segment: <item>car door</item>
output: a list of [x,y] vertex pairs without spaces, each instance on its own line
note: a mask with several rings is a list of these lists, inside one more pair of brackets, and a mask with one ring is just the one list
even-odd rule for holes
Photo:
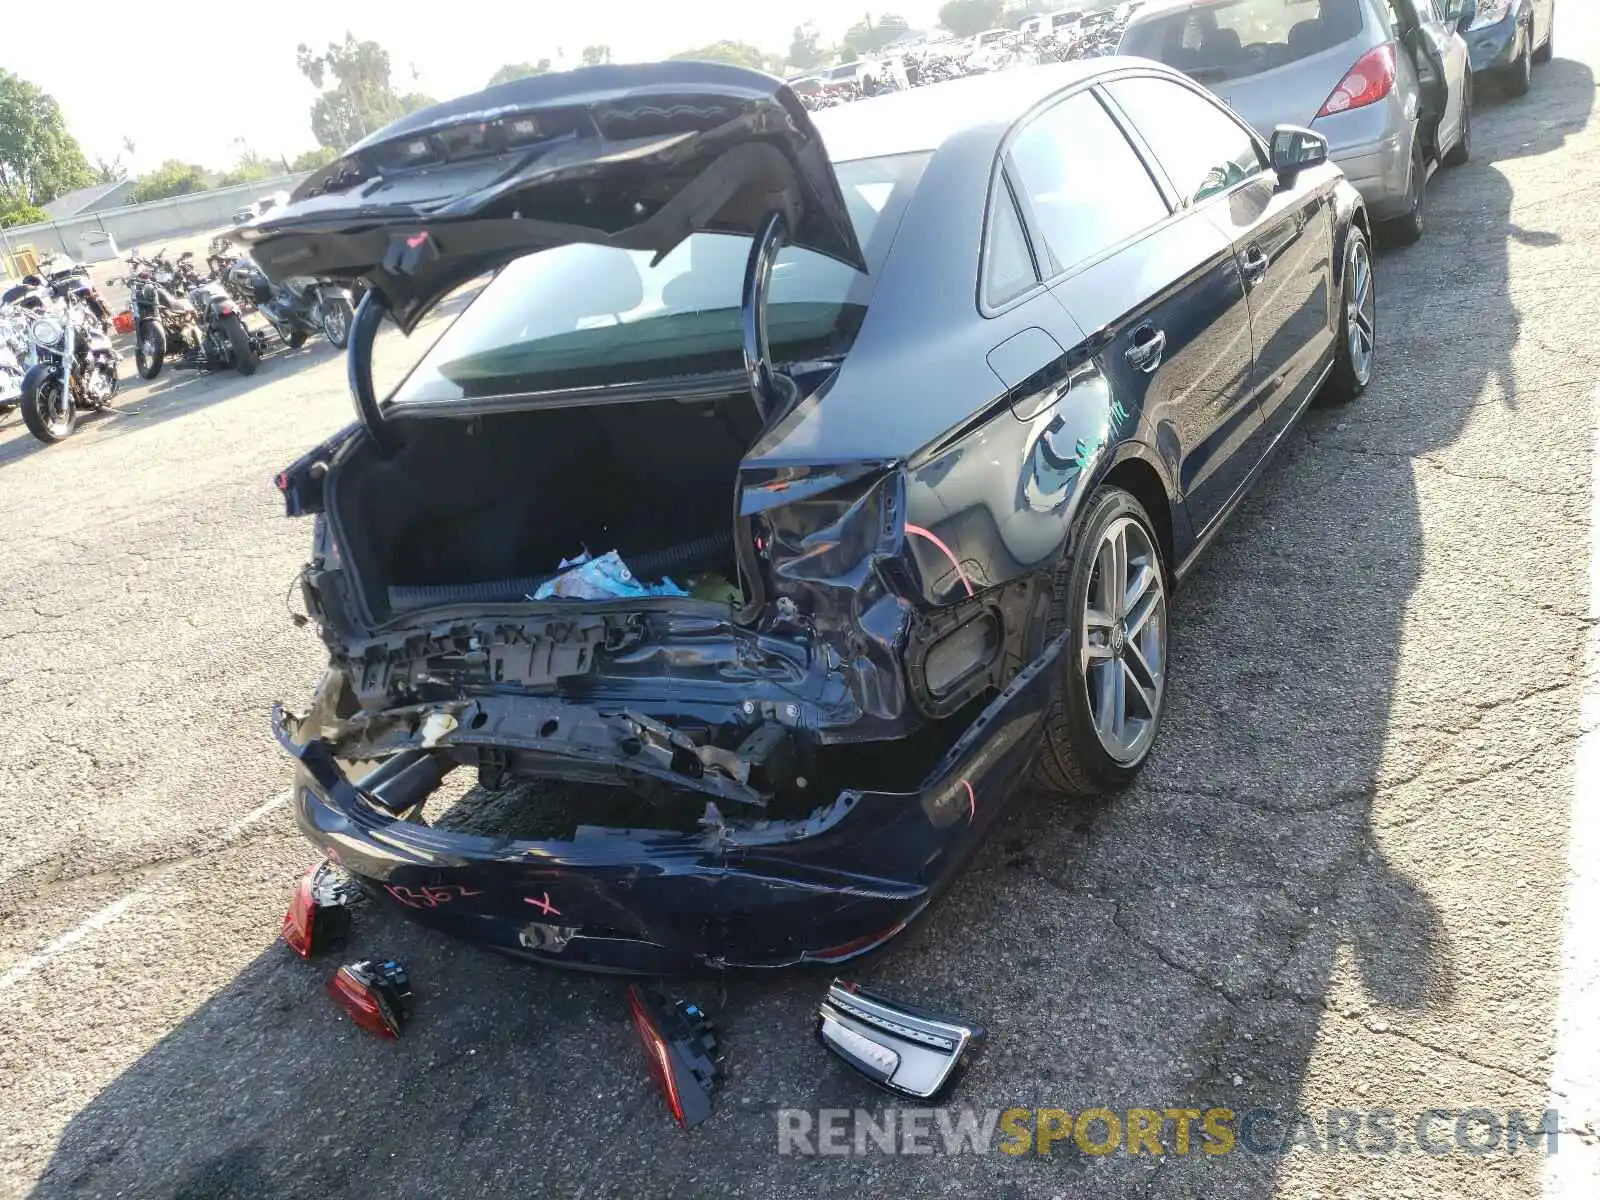
[[1465,112],[1465,92],[1470,71],[1465,42],[1442,14],[1442,6],[1434,0],[1386,0],[1396,20],[1400,43],[1410,55],[1418,73],[1421,96],[1419,131],[1432,156],[1440,158],[1459,139]]
[[1142,155],[1096,91],[1078,92],[1034,117],[1015,134],[1006,153],[1006,167],[1054,296],[1090,338],[1100,367],[1128,416],[1128,425],[1107,436],[1126,436],[1142,424],[1182,489],[1189,521],[1197,527],[1211,521],[1244,479],[1246,449],[1261,427],[1261,416],[1249,393],[1253,346],[1243,279],[1227,237],[1200,213],[1177,211]]
[[1262,414],[1264,435],[1253,449],[1260,454],[1301,407],[1327,363],[1331,342],[1331,278],[1334,226],[1330,171],[1325,186],[1282,186],[1269,165],[1267,149],[1250,127],[1197,87],[1164,76],[1130,76],[1108,82],[1106,91],[1140,135],[1186,209],[1201,213],[1224,233],[1236,253],[1248,296],[1256,352],[1250,391]]

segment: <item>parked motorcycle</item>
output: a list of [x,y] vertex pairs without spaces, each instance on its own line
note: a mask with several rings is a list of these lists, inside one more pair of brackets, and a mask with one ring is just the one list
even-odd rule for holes
[[290,278],[281,285],[273,284],[247,253],[233,258],[222,274],[222,282],[231,296],[247,298],[291,349],[298,349],[313,333],[320,332],[339,350],[347,345],[354,312],[354,301],[350,290],[342,285],[307,277]]
[[113,324],[113,315],[94,282],[88,268],[63,255],[54,255],[40,264],[40,273],[55,297],[63,301],[77,300],[85,305],[102,324],[105,332],[109,335]]
[[193,252],[186,252],[175,262],[169,262],[162,251],[151,259],[130,258],[131,271],[127,279],[134,322],[136,366],[142,378],[153,379],[159,374],[170,350],[176,346],[182,356],[175,366],[215,369],[230,365],[246,376],[254,372],[260,360],[262,338],[244,325],[239,305],[219,281],[202,279],[190,264]]
[[62,441],[74,431],[80,409],[107,409],[118,390],[117,356],[96,315],[84,302],[74,299],[58,310],[35,317],[29,328],[36,363],[27,370],[21,385],[20,408],[28,430],[39,440],[48,444]]
[[0,416],[8,413],[19,404],[23,379],[33,360],[32,347],[28,334],[29,321],[20,309],[0,307]]

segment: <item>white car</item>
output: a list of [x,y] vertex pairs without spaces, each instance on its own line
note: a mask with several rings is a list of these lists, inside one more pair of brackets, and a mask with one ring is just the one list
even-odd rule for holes
[[236,211],[233,215],[233,222],[236,226],[249,223],[269,211],[287,204],[289,200],[289,192],[279,191]]

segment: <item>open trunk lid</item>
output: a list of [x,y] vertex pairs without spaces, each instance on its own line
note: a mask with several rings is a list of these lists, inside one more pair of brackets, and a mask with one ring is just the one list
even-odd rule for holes
[[274,281],[291,276],[365,277],[408,333],[431,305],[465,281],[528,253],[578,242],[666,254],[696,230],[760,236],[775,211],[786,220],[786,240],[864,271],[866,265],[833,167],[804,106],[785,83],[756,71],[713,63],[671,62],[593,67],[523,79],[418,111],[385,127],[300,184],[287,205],[239,232]]

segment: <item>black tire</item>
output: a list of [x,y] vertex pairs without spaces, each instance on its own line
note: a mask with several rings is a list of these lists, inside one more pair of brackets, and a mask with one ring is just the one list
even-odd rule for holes
[[1404,215],[1385,223],[1385,233],[1394,244],[1404,246],[1412,245],[1419,241],[1426,229],[1426,209],[1427,169],[1420,144],[1415,142],[1411,169],[1410,210]]
[[[1147,760],[1159,734],[1159,721],[1164,706],[1158,698],[1154,720],[1155,731],[1134,761],[1118,761],[1103,747],[1095,729],[1086,680],[1079,663],[1079,648],[1086,640],[1084,613],[1102,540],[1112,524],[1126,517],[1139,526],[1157,559],[1162,596],[1159,618],[1162,644],[1167,645],[1167,607],[1165,601],[1169,577],[1162,547],[1149,517],[1136,498],[1118,487],[1105,487],[1092,498],[1083,517],[1077,553],[1057,567],[1045,641],[1054,639],[1071,625],[1072,637],[1058,664],[1054,699],[1046,718],[1044,736],[1030,769],[1033,786],[1055,794],[1091,796],[1117,791],[1129,785]],[[1167,669],[1163,662],[1162,671],[1163,687]]]
[[305,344],[309,337],[308,332],[301,330],[296,330],[290,334],[287,340],[288,347],[292,350],[298,350]]
[[1534,64],[1543,65],[1552,61],[1554,48],[1554,9],[1552,8],[1550,19],[1550,25],[1545,42],[1534,52],[1532,60]]
[[1459,140],[1443,160],[1443,165],[1447,167],[1457,167],[1469,163],[1471,156],[1471,129],[1473,110],[1473,89],[1469,74],[1463,105],[1462,126]]
[[[1331,372],[1318,397],[1318,403],[1332,405],[1348,403],[1365,392],[1375,372],[1376,358],[1376,326],[1378,294],[1374,259],[1366,237],[1359,227],[1352,225],[1345,244],[1342,296],[1334,362]],[[1359,283],[1359,263],[1365,262],[1371,301],[1369,335],[1371,342],[1364,371],[1351,344],[1350,328],[1352,308],[1356,302]]]
[[136,365],[139,375],[146,380],[152,380],[158,376],[162,368],[167,349],[167,342],[164,330],[158,321],[146,319],[136,332]]
[[1519,98],[1527,95],[1531,87],[1534,54],[1532,44],[1531,23],[1522,35],[1522,52],[1515,63],[1503,72],[1500,82],[1505,95],[1512,98]]
[[56,409],[56,399],[62,387],[57,368],[37,366],[29,371],[23,382],[20,406],[24,422],[35,438],[46,444],[55,444],[70,436],[77,423],[77,410],[69,392],[65,395],[64,411]]
[[324,335],[330,344],[339,349],[344,350],[348,343],[353,316],[350,306],[340,298],[324,303],[322,314],[322,324]]
[[236,314],[221,316],[221,326],[230,343],[233,367],[242,375],[249,376],[256,371],[259,361],[249,334],[245,327],[241,318]]

